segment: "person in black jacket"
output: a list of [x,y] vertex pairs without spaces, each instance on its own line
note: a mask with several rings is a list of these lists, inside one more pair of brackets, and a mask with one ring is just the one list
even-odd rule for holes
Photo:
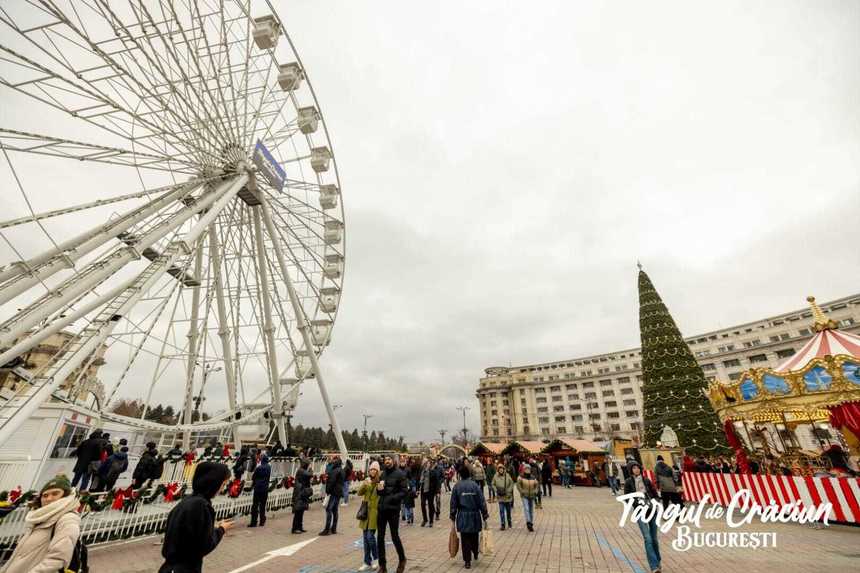
[[[652,573],[659,573],[661,569],[661,558],[659,548],[656,512],[649,512],[651,516],[649,520],[638,521],[637,524],[643,537],[646,554]],[[642,475],[640,466],[636,461],[627,465],[631,475],[625,480],[624,493],[629,494],[638,492],[644,495],[637,500],[637,504],[653,504],[651,500],[659,500],[655,486],[648,478]]]
[[344,483],[345,479],[342,467],[342,459],[336,458],[332,463],[330,468],[327,473],[327,480],[325,486],[325,490],[327,497],[325,528],[318,534],[323,536],[337,533],[338,513],[340,499],[343,493]]
[[295,476],[292,497],[292,504],[293,520],[291,533],[296,534],[304,533],[303,524],[303,517],[304,513],[308,508],[313,494],[313,490],[311,486],[312,473],[309,469],[310,463],[308,460],[302,460],[300,467],[297,471]]
[[134,489],[140,489],[146,481],[157,479],[161,474],[161,469],[163,461],[159,457],[155,442],[150,442],[146,444],[147,448],[143,453],[134,470],[132,476]]
[[387,573],[385,546],[385,537],[386,527],[391,529],[391,538],[397,552],[399,560],[397,573],[403,573],[407,561],[404,549],[399,534],[399,517],[401,505],[409,489],[408,481],[406,473],[397,467],[393,458],[387,454],[384,458],[385,468],[382,473],[377,487],[380,497],[378,506],[377,529],[377,540],[379,560],[379,568],[377,573]]
[[271,473],[268,456],[263,454],[260,459],[260,463],[254,470],[252,476],[253,492],[250,527],[256,527],[258,522],[258,513],[259,515],[259,525],[264,526],[266,522],[266,505],[268,496]]
[[193,495],[184,498],[168,515],[162,553],[165,560],[158,573],[202,573],[203,557],[212,552],[218,545],[227,531],[233,526],[230,520],[215,523],[215,513],[210,500],[223,488],[230,477],[230,470],[226,465],[214,462],[202,462],[197,465],[192,481]]
[[79,444],[74,453],[77,458],[73,471],[73,479],[70,486],[75,487],[80,480],[80,491],[86,491],[92,474],[96,471],[98,464],[93,467],[93,462],[100,462],[103,449],[102,430],[94,430],[88,438]]
[[542,461],[540,473],[542,488],[542,492],[544,496],[552,497],[552,467],[549,456]]

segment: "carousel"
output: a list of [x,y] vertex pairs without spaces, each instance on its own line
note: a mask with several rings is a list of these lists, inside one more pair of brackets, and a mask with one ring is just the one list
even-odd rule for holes
[[856,461],[860,451],[860,336],[839,330],[835,321],[828,319],[812,297],[807,297],[812,309],[815,334],[799,351],[774,368],[752,368],[745,371],[735,383],[712,382],[707,390],[708,398],[723,424],[728,442],[736,452],[739,464],[747,464],[744,447],[765,464],[811,471],[821,470],[838,472],[846,466],[848,454]]

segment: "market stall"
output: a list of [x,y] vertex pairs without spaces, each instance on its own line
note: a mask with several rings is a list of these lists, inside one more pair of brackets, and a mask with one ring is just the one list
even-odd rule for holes
[[479,458],[484,465],[495,463],[507,445],[499,443],[492,443],[478,442],[469,452],[469,456]]
[[555,439],[540,450],[551,462],[554,469],[554,476],[558,476],[558,469],[562,462],[572,469],[573,485],[599,485],[606,482],[605,467],[607,452],[599,445],[584,439]]

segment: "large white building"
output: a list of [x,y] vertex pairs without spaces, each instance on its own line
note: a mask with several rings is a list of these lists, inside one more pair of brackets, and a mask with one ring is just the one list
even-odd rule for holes
[[[642,425],[642,388],[641,353],[639,347],[610,353],[539,364],[487,368],[476,393],[480,408],[482,441],[493,442],[516,440],[533,440],[561,436],[601,440],[611,437],[636,437]],[[687,342],[709,380],[735,380],[749,367],[773,367],[796,351],[813,336],[811,311],[807,308],[760,320],[687,338]],[[819,305],[844,330],[860,333],[860,293]]]

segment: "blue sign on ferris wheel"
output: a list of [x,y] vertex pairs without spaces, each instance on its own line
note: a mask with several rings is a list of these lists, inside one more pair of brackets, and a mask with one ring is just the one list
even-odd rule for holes
[[259,139],[257,141],[252,159],[259,171],[272,187],[281,192],[285,183],[286,173],[263,143]]

